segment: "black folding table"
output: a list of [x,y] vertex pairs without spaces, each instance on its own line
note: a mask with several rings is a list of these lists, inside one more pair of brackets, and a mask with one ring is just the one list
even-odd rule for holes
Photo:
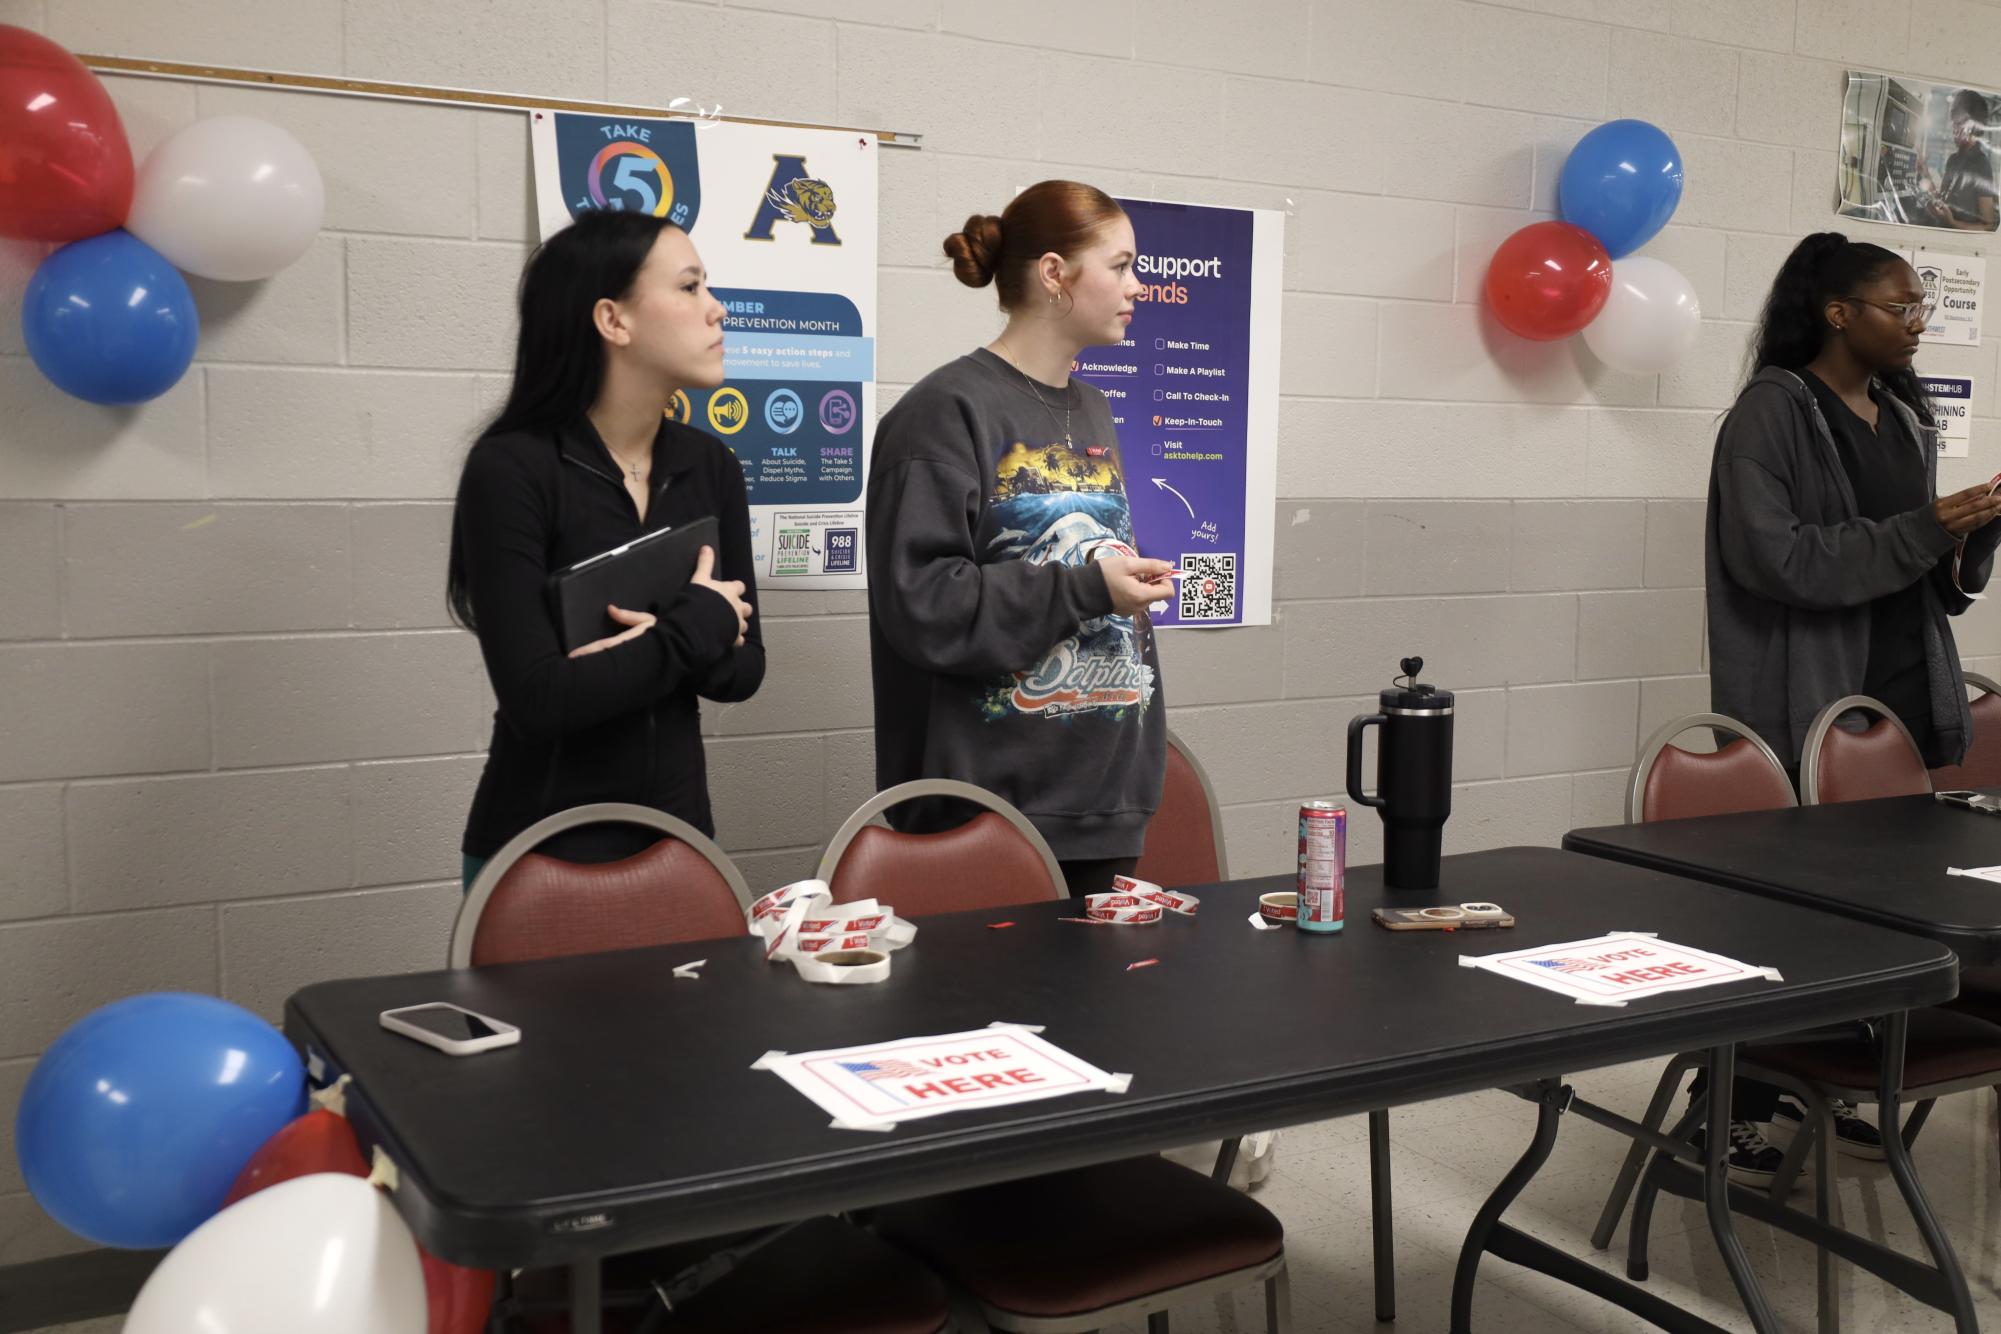
[[1567,849],[1727,886],[1918,934],[1951,946],[1967,966],[2001,963],[2001,884],[1947,874],[1946,869],[2001,865],[2001,818],[1938,802],[1928,794],[1797,808],[1576,830],[1563,839]]
[[[1500,1222],[1501,1214],[1547,1158],[1567,1109],[1694,1162],[1699,1152],[1573,1097],[1561,1074],[1696,1048],[1712,1054],[1712,1118],[1725,1123],[1736,1043],[1938,1002],[1954,994],[1955,959],[1938,944],[1786,904],[1551,849],[1514,848],[1446,858],[1442,889],[1418,895],[1384,890],[1376,868],[1350,868],[1345,933],[1255,932],[1245,920],[1273,879],[1206,888],[1199,917],[1140,927],[1071,925],[1067,902],[927,918],[882,985],[813,987],[746,938],[510,966],[321,983],[290,998],[285,1024],[320,1079],[352,1075],[347,1106],[360,1134],[398,1166],[397,1205],[422,1244],[447,1260],[486,1268],[572,1265],[590,1294],[599,1257],[1098,1162],[1208,1139],[1505,1086],[1540,1105],[1532,1143],[1474,1219],[1455,1276],[1452,1327],[1467,1334],[1477,1265],[1490,1252],[1586,1288],[1669,1329],[1708,1332],[1720,1328]],[[752,1062],[771,1049],[795,1052],[976,1028],[997,1021],[1045,1025],[1044,1038],[1105,1069],[1133,1074],[1128,1093],[1081,1095],[908,1123],[887,1135],[830,1129],[826,1113]],[[1458,957],[1586,938],[1631,929],[1782,971],[1784,981],[1750,980],[1602,1009],[1459,964]],[[451,1001],[521,1026],[519,1046],[454,1059],[380,1029],[380,1011],[428,1001]],[[1495,899],[1519,919],[1514,931],[1388,932],[1369,922],[1371,907]],[[1757,1329],[1778,1328],[1730,1223],[1721,1135],[1708,1135],[1703,1167],[1710,1225]],[[573,1329],[596,1334],[596,1303],[579,1301]],[[676,980],[672,966],[706,956],[699,981]],[[1949,1248],[1934,1253],[1971,1310]]]

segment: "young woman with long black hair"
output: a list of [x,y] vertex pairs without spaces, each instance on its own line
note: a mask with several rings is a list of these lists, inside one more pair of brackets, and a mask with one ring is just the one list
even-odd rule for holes
[[[1113,416],[1104,394],[1070,373],[1081,349],[1123,341],[1139,291],[1133,224],[1109,195],[1076,181],[1045,181],[1017,195],[1000,216],[976,215],[942,244],[961,283],[996,287],[1008,324],[992,342],[933,371],[903,396],[879,424],[870,471],[867,526],[878,786],[924,777],[961,779],[997,792],[1023,811],[1056,853],[1072,894],[1102,890],[1137,861],[1165,779],[1165,720],[1149,604],[1173,596],[1168,562],[1138,556]],[[952,822],[951,812],[912,802],[895,813],[899,828],[922,830]]]
[[[1706,569],[1712,708],[1755,729],[1797,776],[1807,730],[1823,707],[1850,694],[1873,695],[1903,720],[1931,767],[1959,761],[1973,727],[1950,622],[1986,586],[2000,530],[2001,498],[1989,497],[1985,483],[1935,499],[1937,422],[1911,364],[1932,306],[1913,267],[1887,249],[1830,232],[1807,236],[1785,260],[1767,299],[1752,358],[1752,374],[1721,427],[1713,462],[1707,514]],[[1738,1080],[1733,1093],[1731,1173],[1750,1184],[1767,1184],[1780,1157],[1756,1123],[1796,1126],[1803,1115],[1767,1085]],[[1837,1142],[1845,1153],[1881,1158],[1878,1132],[1845,1107],[1837,1109]]]
[[[506,840],[549,813],[592,802],[620,801],[658,808],[713,834],[697,700],[740,701],[755,693],[766,670],[753,589],[746,489],[736,458],[714,437],[666,417],[678,391],[723,383],[723,314],[688,235],[660,219],[631,212],[586,213],[535,251],[522,277],[514,379],[507,401],[467,456],[454,513],[447,586],[450,611],[477,636],[498,705],[489,755],[462,838],[465,884]],[[648,533],[711,515],[719,519],[721,558],[705,547],[693,583],[645,607],[608,609],[622,631],[565,653],[544,592],[550,573]],[[598,827],[559,837],[542,850],[575,862],[613,861],[640,850],[651,835],[622,827]]]

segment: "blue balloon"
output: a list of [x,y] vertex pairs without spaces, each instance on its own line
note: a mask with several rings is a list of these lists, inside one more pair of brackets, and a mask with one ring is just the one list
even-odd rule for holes
[[1648,122],[1626,118],[1602,124],[1586,134],[1568,156],[1559,179],[1560,218],[1594,234],[1614,260],[1633,253],[1665,225],[1677,207],[1684,185],[1684,167],[1677,147],[1665,132]]
[[176,268],[152,248],[121,228],[61,247],[41,262],[28,284],[23,300],[22,322],[27,348],[36,364],[57,387],[78,398],[105,405],[132,405],[160,396],[180,379],[193,358],[198,339],[198,316],[188,284]]
[[132,1249],[169,1248],[217,1212],[240,1170],[263,1143],[306,1109],[304,1070],[295,1050],[270,1024],[240,1007],[210,996],[164,993],[136,996],[104,1006],[73,1025],[42,1056],[28,1080],[16,1117],[16,1151],[30,1192],[48,1214],[73,1232],[99,1244]]

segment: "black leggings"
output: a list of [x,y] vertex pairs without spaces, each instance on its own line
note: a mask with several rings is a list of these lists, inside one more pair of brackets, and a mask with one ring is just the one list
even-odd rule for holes
[[[1740,1076],[1733,1079],[1730,1116],[1732,1121],[1769,1122],[1774,1116],[1778,1098],[1786,1092],[1775,1085]],[[1701,1095],[1706,1090],[1708,1070],[1699,1068],[1690,1089],[1691,1098]]]
[[1074,897],[1110,891],[1113,877],[1120,875],[1130,875],[1138,861],[1137,857],[1093,860],[1059,860],[1059,867],[1065,879],[1069,894]]

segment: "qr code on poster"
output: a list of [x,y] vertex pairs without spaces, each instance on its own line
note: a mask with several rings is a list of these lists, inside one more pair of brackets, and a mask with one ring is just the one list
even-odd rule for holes
[[1235,618],[1237,601],[1237,555],[1233,553],[1189,553],[1181,555],[1180,566],[1183,573],[1180,583],[1177,613],[1179,621],[1227,620]]

